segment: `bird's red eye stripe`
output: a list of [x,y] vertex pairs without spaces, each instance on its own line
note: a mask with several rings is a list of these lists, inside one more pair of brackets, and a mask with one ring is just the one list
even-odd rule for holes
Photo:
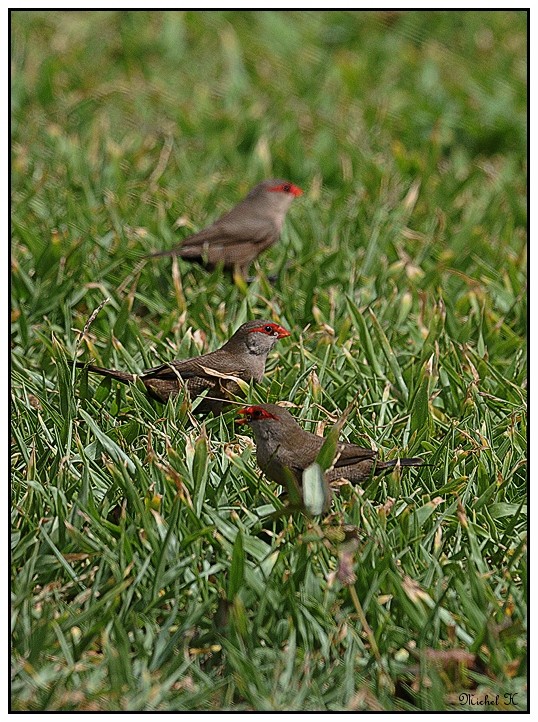
[[303,194],[302,189],[295,185],[290,183],[284,183],[276,186],[270,187],[268,190],[271,192],[277,192],[290,193],[297,197]]
[[272,419],[278,418],[266,410],[260,407],[254,406],[250,406],[241,409],[237,412],[239,416],[246,417],[235,421],[236,423],[241,424],[247,423],[253,420]]
[[272,335],[278,338],[278,339],[283,338],[290,336],[290,332],[288,330],[277,324],[272,323],[270,324],[261,325],[258,327],[253,328],[248,331],[250,333],[256,332],[271,336]]

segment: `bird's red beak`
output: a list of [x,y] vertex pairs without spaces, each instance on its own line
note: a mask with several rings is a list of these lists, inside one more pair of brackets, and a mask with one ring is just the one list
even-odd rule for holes
[[[244,417],[248,412],[248,408],[243,408],[239,410],[238,409],[237,415],[235,419],[235,424],[238,425],[246,425],[247,423],[247,419],[242,417]],[[239,417],[240,415],[240,418],[236,418]]]
[[283,327],[279,326],[275,329],[278,333],[278,339],[282,339],[283,338],[288,337],[291,335],[290,331],[289,331]]
[[297,186],[292,184],[290,190],[291,193],[296,197],[298,197],[302,195],[303,194],[303,190]]

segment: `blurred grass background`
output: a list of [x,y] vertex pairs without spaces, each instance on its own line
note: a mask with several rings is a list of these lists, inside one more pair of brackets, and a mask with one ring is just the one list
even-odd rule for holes
[[[470,709],[459,694],[500,694],[499,708],[523,709],[526,686],[526,91],[527,13],[519,11],[256,11],[15,11],[11,13],[12,189],[12,707],[19,710],[351,709]],[[76,355],[134,371],[219,346],[241,322],[252,317],[273,317],[294,332],[271,356],[268,379],[249,399],[290,401],[308,429],[324,428],[361,391],[361,404],[344,427],[344,437],[377,446],[383,456],[424,453],[433,467],[381,478],[364,491],[344,490],[325,524],[294,518],[271,537],[258,537],[263,518],[281,503],[256,470],[251,444],[233,431],[232,414],[193,427],[185,424],[184,406],[151,404],[140,390],[80,379],[71,362]],[[144,263],[142,254],[172,245],[229,209],[258,181],[271,176],[288,178],[306,191],[288,213],[282,240],[255,263],[256,280],[244,289],[224,277],[170,258]],[[354,584],[340,581],[345,523],[359,535]],[[505,704],[503,693],[517,692],[517,706]],[[372,633],[368,633],[355,600],[359,600]],[[88,329],[87,319],[108,298]],[[279,271],[274,287],[266,279]]]

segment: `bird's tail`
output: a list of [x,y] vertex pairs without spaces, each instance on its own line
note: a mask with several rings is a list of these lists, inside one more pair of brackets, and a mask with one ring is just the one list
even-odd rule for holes
[[391,469],[398,465],[404,467],[408,467],[421,466],[425,465],[423,459],[416,457],[410,458],[401,458],[388,461],[380,462],[376,463],[376,470],[386,470]]
[[130,383],[134,381],[134,375],[130,373],[111,369],[104,368],[82,362],[76,362],[76,368],[83,368],[90,372],[96,373],[103,376],[112,378],[126,384]]
[[190,236],[181,244],[166,250],[155,252],[145,256],[145,258],[154,258],[170,256],[178,256],[190,260],[207,262],[207,246],[200,242],[191,241],[195,236]]

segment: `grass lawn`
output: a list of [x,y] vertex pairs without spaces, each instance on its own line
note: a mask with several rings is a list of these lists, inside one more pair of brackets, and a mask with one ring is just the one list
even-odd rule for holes
[[[526,81],[527,15],[523,12],[16,11],[12,15],[12,486],[12,710],[26,710],[470,710],[526,708],[526,173]],[[379,476],[362,488],[343,486],[328,515],[313,518],[298,514],[270,517],[283,506],[278,487],[261,477],[249,433],[233,425],[234,412],[190,424],[186,402],[153,403],[138,386],[123,386],[74,370],[74,358],[137,372],[166,360],[198,354],[220,346],[242,322],[252,318],[272,318],[293,332],[271,352],[266,381],[249,389],[248,401],[285,401],[306,429],[326,432],[355,396],[359,397],[340,437],[378,448],[382,458],[422,455],[431,466]],[[249,286],[177,259],[142,260],[143,253],[171,246],[231,208],[257,182],[270,176],[287,178],[306,190],[289,211],[281,241],[257,260]]]

